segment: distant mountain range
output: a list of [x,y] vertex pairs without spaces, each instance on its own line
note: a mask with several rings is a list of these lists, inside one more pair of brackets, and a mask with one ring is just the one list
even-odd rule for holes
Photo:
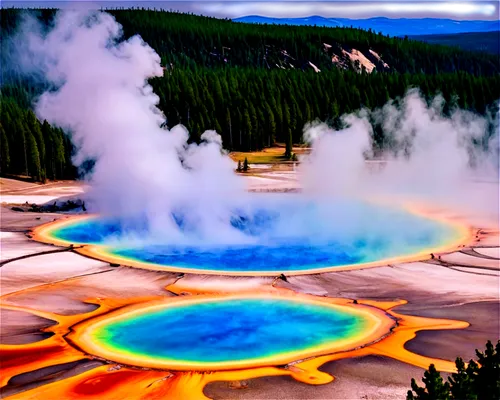
[[427,18],[419,19],[409,19],[405,18],[395,19],[380,17],[365,19],[331,18],[327,18],[319,16],[314,16],[302,18],[274,18],[259,16],[247,16],[233,19],[237,22],[271,24],[306,25],[332,27],[351,27],[364,29],[366,30],[371,29],[376,32],[381,32],[386,35],[394,36],[417,35],[449,34],[469,32],[481,32],[498,31],[500,26],[500,21],[459,21],[448,19]]

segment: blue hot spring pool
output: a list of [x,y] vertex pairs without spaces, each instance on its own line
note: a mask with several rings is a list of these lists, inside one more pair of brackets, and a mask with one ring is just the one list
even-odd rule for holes
[[226,365],[257,365],[296,359],[303,355],[324,349],[334,352],[366,343],[385,334],[393,323],[388,317],[369,308],[312,302],[305,299],[250,297],[236,298],[193,299],[172,304],[158,304],[104,318],[86,328],[80,342],[91,346],[90,351],[107,357],[146,366],[198,366],[218,369]]
[[377,262],[382,260],[413,255],[452,245],[463,237],[463,230],[454,225],[412,213],[403,209],[350,200],[322,202],[304,199],[297,195],[267,195],[256,195],[250,204],[233,210],[217,219],[213,226],[202,231],[198,228],[196,219],[191,218],[187,210],[171,213],[168,220],[169,228],[152,231],[147,219],[125,221],[95,217],[71,221],[49,231],[48,235],[57,240],[75,244],[89,244],[99,246],[101,254],[105,254],[127,265],[127,260],[136,265],[143,262],[145,266],[163,267],[190,272],[203,271],[244,274],[273,273],[296,273]]

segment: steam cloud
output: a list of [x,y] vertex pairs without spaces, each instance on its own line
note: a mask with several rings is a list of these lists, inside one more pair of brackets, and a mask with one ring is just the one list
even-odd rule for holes
[[[36,115],[69,131],[77,150],[73,163],[80,165],[90,159],[95,160],[93,171],[87,178],[92,188],[88,196],[94,211],[120,218],[124,224],[133,225],[145,220],[148,234],[161,238],[168,235],[169,241],[197,240],[201,242],[244,243],[254,240],[231,223],[235,209],[248,210],[252,207],[241,179],[234,172],[234,163],[223,153],[220,135],[213,131],[204,132],[201,144],[188,144],[188,132],[181,124],[167,131],[165,118],[157,106],[159,100],[146,80],[163,74],[159,55],[137,35],[123,42],[121,27],[109,14],[98,12],[88,14],[65,12],[59,13],[52,29],[46,34],[32,22],[27,22],[18,41],[22,49],[20,61],[27,71],[40,73],[58,89],[44,93],[36,102]],[[398,103],[392,101],[381,109],[370,112],[366,110],[343,117],[347,128],[335,131],[320,123],[312,123],[304,128],[304,139],[312,144],[312,153],[302,164],[300,170],[301,182],[306,196],[404,197],[437,200],[462,205],[473,205],[489,210],[498,209],[498,194],[470,192],[471,163],[483,174],[498,181],[498,134],[487,138],[488,120],[477,115],[457,109],[449,118],[442,116],[442,100],[438,97],[429,107],[417,91],[411,91]],[[365,157],[370,154],[372,131],[370,119],[377,121],[392,140],[392,151],[382,155],[387,164],[380,172],[366,166]],[[291,215],[276,225],[283,235],[305,228],[303,218]],[[182,231],[172,213],[182,215]],[[483,141],[482,148],[471,146],[472,140]],[[356,225],[356,230],[368,220],[364,217]],[[320,237],[318,228],[309,232]],[[330,216],[342,218],[337,211]]]
[[[383,108],[372,111],[364,110],[342,117],[347,128],[336,131],[319,122],[310,123],[304,129],[304,139],[312,145],[312,153],[303,163],[301,169],[301,182],[306,192],[321,195],[354,196],[365,198],[389,198],[393,201],[421,201],[447,207],[460,208],[462,212],[475,211],[488,216],[498,216],[498,188],[499,164],[499,133],[498,114],[489,118],[456,108],[449,117],[443,114],[444,99],[438,95],[429,106],[417,89],[409,91],[403,99],[388,102]],[[373,131],[371,121],[382,127],[389,145],[379,157],[383,162],[366,162],[365,157],[374,158],[372,142]],[[483,180],[483,185],[478,185],[478,180]]]
[[[224,231],[230,228],[228,210],[236,196],[243,195],[243,185],[233,172],[233,162],[221,152],[221,137],[213,131],[207,131],[201,137],[201,144],[188,144],[188,132],[181,124],[169,130],[162,128],[166,123],[165,118],[157,106],[159,100],[146,80],[163,74],[159,56],[138,35],[121,42],[122,28],[111,15],[100,12],[91,13],[65,12],[58,14],[54,28],[44,35],[39,31],[25,38],[27,56],[22,61],[26,67],[39,69],[48,80],[59,89],[47,91],[36,102],[36,111],[38,116],[69,131],[77,150],[73,161],[79,167],[88,159],[96,160],[92,173],[87,178],[92,186],[88,197],[94,210],[133,224],[145,218],[149,232],[174,235],[179,232],[171,213],[177,210],[182,216],[185,231],[194,226],[202,237],[210,237],[210,231],[215,230],[225,237]],[[35,26],[31,20],[28,25],[32,33]]]

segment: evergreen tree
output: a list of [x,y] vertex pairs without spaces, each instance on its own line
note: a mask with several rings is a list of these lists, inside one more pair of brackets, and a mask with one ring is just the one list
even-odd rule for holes
[[[29,130],[33,136],[36,141],[38,152],[39,150],[39,156],[40,160],[45,160],[45,146],[44,139],[42,133],[40,124],[34,113],[30,109],[27,112],[27,126]],[[45,176],[45,169],[41,163],[40,175],[43,179]]]
[[269,146],[274,145],[274,144],[276,140],[276,124],[273,111],[272,110],[268,103],[266,103],[266,107],[267,129],[268,137],[267,146]]
[[459,357],[456,361],[457,372],[453,373],[448,379],[450,385],[451,397],[454,399],[473,400],[477,400],[477,394],[474,393],[474,375],[477,375],[478,366],[472,359],[466,368],[464,361]]
[[27,148],[28,146],[27,139],[28,141],[29,132],[25,128],[25,126],[22,120],[17,120],[15,125],[14,138],[13,142],[17,147],[15,150],[16,155],[13,159],[18,161],[16,168],[17,172],[23,175],[28,175],[28,152]]
[[457,358],[455,363],[457,371],[448,378],[448,382],[444,383],[439,372],[437,372],[433,364],[430,365],[429,370],[425,372],[423,380],[425,387],[419,387],[413,378],[411,382],[411,386],[412,390],[408,391],[407,400],[439,400],[443,399],[458,400],[490,400],[500,398],[500,339],[495,346],[488,340],[484,354],[476,350],[477,361],[471,360],[466,368],[464,361],[460,358]]
[[475,388],[479,399],[500,399],[500,339],[494,347],[490,340],[487,343],[484,353],[476,350],[477,362],[481,367],[477,370],[477,375],[471,375],[475,377]]
[[290,111],[289,107],[287,103],[285,103],[284,108],[284,134],[286,150],[285,151],[285,158],[290,159],[292,155],[293,148],[291,124],[290,119]]
[[242,126],[241,132],[243,133],[243,137],[247,140],[241,142],[240,145],[243,150],[247,151],[251,150],[251,144],[250,146],[252,129],[252,124],[249,111],[248,109],[245,109],[243,113],[243,117]]
[[8,141],[7,136],[3,127],[1,123],[0,124],[0,140],[1,162],[1,172],[5,172],[9,170],[10,164],[10,153]]
[[52,180],[56,179],[56,163],[57,153],[55,139],[53,134],[52,129],[46,120],[42,123],[42,133],[45,143],[45,166],[47,179],[48,178]]
[[450,399],[450,387],[448,382],[443,383],[443,379],[432,363],[428,370],[424,372],[424,377],[422,380],[426,387],[419,387],[414,379],[412,379],[411,384],[412,389],[416,394],[416,396],[413,395],[412,391],[408,391],[407,400],[446,400]]
[[28,163],[28,174],[36,181],[40,180],[42,177],[41,165],[40,160],[40,156],[37,144],[35,139],[32,133],[28,131],[27,135]]
[[226,128],[229,134],[229,144],[228,148],[231,150],[234,148],[233,145],[232,126],[232,123],[231,114],[229,109],[226,109],[225,120]]

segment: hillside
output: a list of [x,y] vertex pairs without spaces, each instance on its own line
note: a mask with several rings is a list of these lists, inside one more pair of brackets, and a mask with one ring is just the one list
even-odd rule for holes
[[[311,69],[330,70],[339,67],[361,71],[359,64],[370,64],[369,70],[385,71],[389,66],[392,72],[433,74],[440,72],[464,71],[477,75],[489,75],[500,73],[500,62],[493,56],[462,51],[452,48],[438,47],[419,42],[412,42],[358,29],[267,25],[259,26],[200,16],[148,10],[109,10],[124,27],[125,36],[139,35],[159,53],[164,64],[185,67],[245,67],[275,69]],[[2,33],[11,33],[19,20],[19,10],[2,9]],[[48,23],[56,10],[37,11],[43,23]]]
[[332,27],[350,27],[379,32],[385,35],[395,36],[416,35],[450,34],[468,32],[481,32],[494,31],[498,30],[499,21],[460,21],[448,19],[434,18],[413,19],[411,18],[393,18],[379,17],[363,19],[335,18],[327,18],[319,16],[313,16],[302,18],[274,18],[259,16],[246,16],[234,19],[237,22],[265,24]]
[[471,32],[455,34],[423,35],[409,36],[410,39],[425,42],[430,44],[434,44],[450,46],[455,46],[468,51],[478,51],[485,52],[497,55],[500,55],[500,31],[487,32]]
[[[269,59],[277,58],[281,59],[293,57],[295,69],[311,63],[321,70],[335,69],[337,65],[331,60],[335,56],[342,58],[346,50],[356,49],[373,62],[377,62],[370,55],[370,49],[380,56],[386,64],[399,73],[427,73],[465,71],[475,74],[486,75],[500,73],[500,64],[497,58],[419,43],[412,43],[396,38],[392,38],[358,29],[273,26],[257,26],[212,18],[164,12],[117,10],[111,12],[124,27],[126,36],[138,33],[164,58],[166,63],[187,64],[194,62],[198,66],[230,66],[275,68]],[[325,44],[333,47],[325,49]]]
[[[385,36],[352,28],[322,28],[290,26],[260,26],[198,16],[164,12],[135,10],[110,10],[123,26],[125,37],[138,34],[159,53],[165,70],[164,76],[149,80],[159,98],[159,107],[166,117],[168,128],[180,123],[188,127],[191,141],[198,141],[205,130],[214,129],[222,135],[224,148],[235,151],[253,151],[281,142],[291,148],[291,144],[300,142],[304,125],[313,120],[325,121],[334,126],[342,126],[341,116],[363,107],[374,108],[383,106],[388,100],[403,96],[409,88],[417,87],[430,99],[440,92],[445,100],[445,113],[457,106],[485,114],[500,92],[500,64],[497,56]],[[33,75],[24,76],[11,56],[9,36],[14,33],[21,14],[20,10],[1,9],[3,79],[0,130],[2,154],[1,172],[31,176],[36,179],[70,177],[77,173],[71,165],[71,144],[60,130],[45,123],[39,123],[29,109],[33,98],[47,88],[46,83],[32,80]],[[374,122],[374,147],[382,148],[387,144],[383,130]],[[56,10],[30,11],[47,27]]]

